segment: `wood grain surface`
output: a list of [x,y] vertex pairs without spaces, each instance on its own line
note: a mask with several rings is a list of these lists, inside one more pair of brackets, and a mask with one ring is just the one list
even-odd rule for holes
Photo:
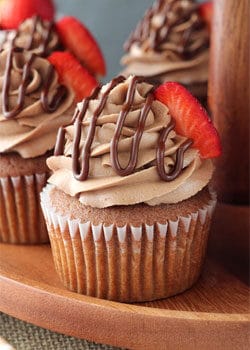
[[[0,245],[0,310],[11,315],[39,326],[62,333],[98,342],[134,349],[237,349],[247,349],[250,323],[249,310],[248,264],[246,262],[247,257],[242,249],[248,239],[249,209],[245,207],[234,207],[226,205],[219,205],[217,209],[209,246],[209,255],[205,265],[203,274],[197,284],[190,290],[180,295],[164,300],[140,304],[123,304],[84,296],[65,290],[61,284],[55,272],[49,245],[39,246],[28,246]],[[241,255],[242,259],[232,261],[231,256],[235,259]],[[239,226],[242,232],[237,236]],[[234,246],[234,255],[230,255]],[[241,242],[237,243],[236,236]],[[233,219],[224,221],[229,217]]]
[[249,139],[250,103],[249,99],[250,93],[249,83],[250,71],[250,4],[249,0],[216,0],[214,3],[214,20],[212,33],[210,59],[209,96],[209,105],[216,125],[221,136],[223,149],[223,154],[216,163],[217,168],[215,180],[216,185],[216,189],[220,199],[228,203],[249,204],[249,152],[250,148]]

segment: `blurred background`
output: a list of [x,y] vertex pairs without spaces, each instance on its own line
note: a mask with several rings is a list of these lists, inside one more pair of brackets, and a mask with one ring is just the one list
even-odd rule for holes
[[119,62],[123,52],[123,44],[142,16],[147,8],[153,4],[154,0],[68,0],[56,0],[57,10],[58,15],[70,15],[75,16],[81,20],[95,36],[99,43],[104,53],[107,64],[107,75],[104,81],[109,81],[113,76],[118,74],[121,69]]

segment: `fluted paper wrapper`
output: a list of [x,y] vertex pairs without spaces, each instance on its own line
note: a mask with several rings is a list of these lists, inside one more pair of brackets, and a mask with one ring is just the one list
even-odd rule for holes
[[0,178],[0,242],[15,244],[36,244],[45,243],[49,241],[47,230],[41,209],[39,195],[46,183],[48,176],[47,172],[46,173],[38,174],[10,177],[4,177]]
[[65,287],[73,291],[90,296],[112,300],[127,302],[142,301],[148,301],[168,297],[184,291],[195,283],[200,274],[205,255],[211,218],[216,203],[215,194],[210,201],[196,212],[191,213],[187,216],[180,216],[176,221],[166,220],[166,224],[156,223],[151,226],[144,224],[138,227],[134,227],[128,223],[122,227],[114,225],[106,226],[102,224],[94,225],[90,222],[82,223],[78,220],[71,220],[55,212],[49,201],[47,186],[41,195],[42,207],[47,225],[56,269]]

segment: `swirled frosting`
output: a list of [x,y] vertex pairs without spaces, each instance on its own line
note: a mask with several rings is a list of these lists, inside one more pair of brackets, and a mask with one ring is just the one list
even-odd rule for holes
[[6,49],[10,48],[14,44],[15,47],[20,47],[37,54],[43,56],[47,56],[53,51],[57,49],[59,45],[59,38],[54,26],[53,22],[51,22],[44,20],[37,16],[28,19],[21,23],[17,30],[4,30],[0,31],[0,49]]
[[[211,160],[201,160],[198,150],[190,147],[184,152],[180,172],[169,181],[163,181],[159,175],[156,149],[161,134],[169,125],[172,119],[166,106],[157,100],[149,101],[149,96],[152,86],[133,77],[125,79],[117,79],[102,87],[100,91],[78,105],[74,118],[75,122],[64,128],[64,141],[62,145],[62,133],[60,132],[57,144],[58,150],[57,155],[50,157],[47,162],[53,174],[48,181],[71,196],[77,196],[84,205],[101,208],[119,205],[130,205],[138,203],[146,203],[150,205],[156,205],[162,203],[176,203],[194,195],[209,183],[213,170]],[[114,137],[123,113],[127,111],[126,117],[122,126],[120,133],[117,151],[121,168],[125,169],[130,159],[135,137],[141,127],[141,118],[147,108],[146,118],[139,144],[138,155],[134,169],[126,174],[119,175],[115,166],[112,153]],[[167,133],[163,158],[166,173],[171,174],[176,163],[178,151],[188,139],[179,135],[173,129]],[[78,165],[83,162],[85,167],[89,159],[88,177],[84,176],[82,180],[78,178],[72,169],[74,161],[76,147],[81,151],[88,148],[87,144],[91,145],[88,156],[83,152],[81,156],[78,151]],[[91,127],[95,124],[92,141],[89,137]],[[84,109],[84,115],[79,128],[79,115]],[[135,87],[134,94],[130,91]],[[98,118],[94,119],[97,114]]]
[[178,81],[186,84],[190,84],[194,82],[206,82],[208,77],[208,60],[209,34],[206,25],[201,19],[197,9],[197,5],[194,0],[157,0],[153,6],[146,12],[143,18],[137,26],[135,31],[131,34],[124,46],[127,54],[122,57],[121,64],[127,67],[122,73],[126,76],[131,74],[142,75],[146,77],[155,77],[159,81]]
[[13,152],[17,152],[24,158],[36,157],[43,154],[54,148],[55,141],[58,127],[66,123],[71,119],[72,109],[74,105],[74,94],[70,89],[60,85],[57,74],[53,67],[49,61],[29,52],[18,49],[11,49],[0,52],[0,93],[1,97],[0,102],[0,153]]

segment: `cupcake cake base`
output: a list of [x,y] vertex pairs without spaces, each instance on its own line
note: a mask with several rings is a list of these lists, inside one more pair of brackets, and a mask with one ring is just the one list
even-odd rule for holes
[[48,154],[43,156],[27,159],[21,158],[18,154],[10,153],[11,154],[0,155],[0,242],[15,244],[35,244],[46,243],[49,241],[45,222],[42,213],[39,201],[39,195],[45,185],[49,175],[46,160]]
[[164,298],[181,292],[191,287],[199,277],[204,260],[211,217],[216,201],[215,197],[207,188],[191,198],[175,205],[161,205],[152,207],[145,204],[140,204],[131,206],[100,209],[84,206],[76,199],[49,185],[44,190],[41,196],[43,209],[47,224],[56,269],[64,285],[72,291],[91,296],[124,302],[147,301]]

